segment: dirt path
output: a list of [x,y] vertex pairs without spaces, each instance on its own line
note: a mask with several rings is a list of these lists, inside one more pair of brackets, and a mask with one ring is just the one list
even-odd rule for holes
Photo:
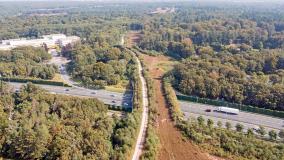
[[156,94],[156,101],[158,105],[158,114],[159,112],[157,129],[159,138],[160,138],[161,148],[158,157],[159,160],[207,160],[212,158],[208,158],[208,154],[201,152],[199,148],[193,144],[188,141],[184,139],[180,132],[176,129],[172,121],[171,121],[168,108],[166,106],[166,102],[163,94],[162,87],[161,78],[164,73],[164,71],[158,68],[158,63],[165,63],[170,60],[164,56],[155,57],[143,55],[144,60],[149,68],[151,77],[154,79],[154,83]]
[[[142,71],[143,69],[140,60],[135,56],[136,59],[138,63],[139,78],[140,78],[142,85],[142,95],[143,99],[142,103],[143,107],[141,123],[140,130],[137,139],[134,152],[132,159],[133,160],[139,160],[140,156],[143,152],[144,145],[145,141],[147,128],[148,122],[148,116],[149,112],[148,107],[148,102],[147,87],[145,78],[143,76]],[[135,55],[134,52],[133,54]]]
[[[169,58],[164,56],[155,57],[151,56],[143,55],[144,60],[149,70],[151,77],[154,81],[154,85],[156,93],[156,102],[158,105],[158,114],[159,114],[158,118],[157,131],[160,141],[160,149],[158,157],[155,159],[162,160],[220,160],[222,159],[215,158],[206,153],[201,152],[199,148],[184,138],[181,134],[181,132],[176,129],[173,123],[170,118],[169,111],[166,105],[166,102],[163,94],[162,87],[161,78],[165,72],[161,69],[161,65],[165,67],[173,63],[169,61]],[[131,47],[139,42],[141,38],[141,34],[138,32],[129,32],[126,37],[127,38],[126,43],[126,47]]]
[[136,44],[140,41],[142,36],[139,31],[131,31],[130,33],[129,31],[125,38],[126,47],[131,47]]

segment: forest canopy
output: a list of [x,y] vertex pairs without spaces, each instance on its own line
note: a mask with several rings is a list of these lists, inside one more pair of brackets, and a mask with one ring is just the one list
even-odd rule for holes
[[101,102],[95,99],[81,99],[72,97],[48,94],[43,90],[31,84],[28,84],[22,88],[20,92],[14,95],[8,91],[2,92],[0,110],[1,128],[0,132],[1,141],[0,148],[2,157],[14,159],[71,159],[75,157],[78,159],[109,159],[112,152],[111,136],[114,125],[113,119],[107,115],[107,107]]
[[172,72],[174,78],[173,82],[176,88],[183,93],[207,98],[225,100],[230,102],[239,103],[275,110],[283,110],[284,103],[283,99],[284,93],[284,59],[283,50],[264,50],[261,52],[248,52],[240,54],[221,53],[217,54],[194,57],[186,59],[176,66]]
[[0,72],[1,76],[6,77],[20,77],[25,78],[29,77],[43,79],[52,79],[57,71],[58,71],[57,66],[44,63],[48,60],[51,59],[51,55],[41,48],[27,47],[20,47],[13,49],[10,51],[0,51]]

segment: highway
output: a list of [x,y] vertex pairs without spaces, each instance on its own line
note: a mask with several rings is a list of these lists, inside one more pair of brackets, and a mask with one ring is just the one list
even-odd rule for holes
[[[210,118],[214,121],[216,126],[218,121],[222,121],[224,128],[226,122],[230,122],[234,128],[237,123],[244,125],[244,129],[246,130],[249,128],[258,128],[260,125],[267,129],[265,130],[267,131],[272,130],[272,129],[278,132],[281,128],[282,130],[284,126],[284,121],[283,119],[262,115],[239,111],[241,112],[237,115],[232,115],[224,113],[217,112],[213,111],[217,109],[217,107],[216,106],[200,104],[191,102],[180,101],[180,106],[186,118],[195,117],[197,117],[201,115],[206,119]],[[211,112],[205,112],[206,109],[211,109]]]
[[[59,54],[55,51],[51,51],[52,59],[47,63],[57,65],[59,68],[61,77],[64,81],[66,83],[71,86],[72,86],[72,88],[60,87],[57,86],[41,85],[40,86],[50,92],[53,92],[57,94],[62,94],[75,96],[92,97],[96,98],[102,101],[106,104],[114,105],[119,106],[123,106],[129,108],[133,107],[132,106],[132,93],[120,93],[103,90],[95,90],[82,87],[79,86],[80,84],[72,80],[71,76],[67,73],[66,69],[66,65],[71,61],[66,58],[58,55]],[[19,88],[19,86],[14,83],[14,87],[15,86]]]
[[[114,105],[119,106],[131,107],[132,95],[130,94],[126,94],[114,92],[112,92],[104,90],[94,90],[77,87],[66,87],[47,85],[41,85],[35,84],[37,85],[53,94],[59,94],[75,96],[84,97],[96,98],[100,100],[106,104]],[[11,82],[9,83],[12,87],[13,85],[14,90],[19,90],[22,85],[24,85],[24,83],[17,83]]]

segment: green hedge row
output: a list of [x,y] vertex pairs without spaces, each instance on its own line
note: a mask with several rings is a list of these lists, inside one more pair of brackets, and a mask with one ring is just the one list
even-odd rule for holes
[[1,77],[0,80],[12,82],[25,83],[30,82],[36,84],[52,85],[57,86],[71,87],[71,86],[62,82],[53,81],[47,80],[31,79],[21,78],[15,78]]
[[171,117],[175,123],[176,124],[180,123],[183,119],[183,114],[180,108],[177,97],[174,90],[171,85],[169,81],[165,78],[163,78],[163,89],[167,103],[168,104],[171,115]]
[[157,113],[158,113],[156,100],[156,96],[155,92],[154,83],[152,79],[149,74],[147,66],[145,64],[143,59],[139,57],[143,67],[143,75],[146,81],[147,86],[148,102],[149,113],[148,120],[148,127],[146,133],[146,140],[144,145],[144,151],[140,158],[142,160],[155,160],[158,154],[158,153],[160,146],[160,141],[158,136],[156,132],[156,124],[155,126],[158,117]]
[[136,46],[132,47],[134,48],[131,48],[132,51],[136,51],[135,50],[139,52],[147,55],[154,56],[160,55],[160,53],[156,51],[152,50],[151,51],[147,50],[147,51],[140,48]]
[[267,109],[261,108],[245,105],[233,103],[218,100],[214,100],[205,98],[200,98],[193,96],[177,95],[177,98],[180,100],[189,101],[199,103],[208,104],[216,106],[224,106],[232,108],[236,108],[243,111],[255,113],[271,116],[275,117],[284,118],[284,113],[283,111],[279,111]]
[[115,147],[113,151],[113,155],[111,159],[131,159],[134,149],[135,144],[139,133],[139,129],[141,124],[142,110],[142,83],[139,77],[138,72],[138,64],[136,60],[133,59],[135,59],[135,55],[133,53],[132,57],[134,63],[129,66],[132,71],[131,73],[134,73],[130,77],[131,84],[133,91],[133,98],[132,105],[133,107],[129,109],[129,113],[127,113],[125,118],[121,119],[120,122],[117,123],[113,132],[113,144]]
[[119,106],[112,105],[108,105],[108,109],[111,110],[118,111],[131,112],[132,112],[132,108],[131,107]]

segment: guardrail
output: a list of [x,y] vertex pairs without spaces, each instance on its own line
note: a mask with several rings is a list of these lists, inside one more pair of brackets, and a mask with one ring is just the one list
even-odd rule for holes
[[232,103],[218,100],[214,100],[205,98],[201,98],[193,96],[183,95],[177,95],[178,100],[181,100],[194,102],[198,103],[207,104],[215,106],[225,106],[231,108],[235,108],[240,110],[243,111],[255,113],[266,115],[280,118],[284,118],[284,113],[283,111],[279,111],[262,108],[255,107],[247,105]]

